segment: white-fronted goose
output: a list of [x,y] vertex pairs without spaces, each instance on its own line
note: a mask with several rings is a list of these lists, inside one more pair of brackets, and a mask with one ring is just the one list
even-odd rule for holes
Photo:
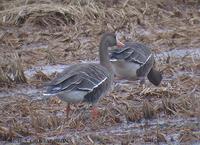
[[108,47],[116,46],[117,44],[117,40],[115,34],[111,33],[106,33],[102,36],[100,44],[99,49],[100,64],[92,63],[87,63],[71,65],[71,66],[67,68],[51,82],[48,86],[46,93],[43,95],[56,95],[62,100],[68,102],[68,110],[69,108],[69,104],[71,103],[86,102],[94,104],[100,97],[105,95],[110,91],[113,80],[113,75],[110,62],[109,60]]
[[146,75],[147,77],[151,83],[157,86],[159,85],[162,79],[162,77],[161,73],[154,68],[155,61],[154,56],[151,51],[150,48],[143,44],[139,43],[128,42],[124,44],[125,45],[121,48],[117,48],[110,51],[110,60],[112,64],[113,72],[114,70],[115,75],[121,78],[129,80],[135,80],[140,79],[141,82],[139,83],[144,83]]

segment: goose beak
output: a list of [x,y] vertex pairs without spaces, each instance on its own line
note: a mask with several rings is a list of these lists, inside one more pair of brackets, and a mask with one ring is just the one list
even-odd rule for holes
[[117,41],[117,46],[120,48],[125,46],[123,43],[118,40]]

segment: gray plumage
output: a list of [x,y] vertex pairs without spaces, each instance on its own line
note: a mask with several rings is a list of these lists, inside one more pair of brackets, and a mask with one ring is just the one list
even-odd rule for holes
[[128,80],[135,80],[147,76],[151,83],[152,82],[155,86],[159,85],[162,79],[162,76],[158,71],[154,70],[154,66],[155,60],[150,48],[143,44],[139,43],[127,42],[123,48],[117,48],[110,51],[110,61],[112,62],[112,66],[115,74],[118,76]]
[[113,75],[110,62],[107,48],[110,47],[117,45],[117,41],[115,35],[111,33],[105,33],[102,37],[100,44],[99,51],[100,60],[100,64],[92,63],[87,63],[71,65],[71,66],[67,68],[53,80],[51,82],[48,86],[46,93],[43,95],[57,95],[60,99],[69,103],[76,103],[84,101],[91,103],[95,103],[102,96],[106,95],[109,91],[111,87],[113,80]]
[[[71,66],[67,68],[58,76],[50,83],[46,94],[53,95],[57,95],[63,100],[67,102],[72,102],[74,103],[84,101],[92,103],[96,102],[99,98],[100,97],[106,94],[110,88],[112,82],[111,79],[111,73],[109,73],[107,69],[106,69],[102,66],[98,64],[90,63],[92,64],[87,63],[89,64],[76,64]],[[72,92],[77,93],[76,100],[74,95],[70,93]],[[80,96],[78,94],[79,92]],[[71,97],[69,96],[72,95]]]

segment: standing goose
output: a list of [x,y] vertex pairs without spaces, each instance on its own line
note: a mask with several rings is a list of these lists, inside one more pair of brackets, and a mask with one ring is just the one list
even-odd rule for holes
[[150,48],[143,44],[139,43],[128,42],[124,44],[125,45],[121,48],[117,48],[110,51],[110,59],[114,73],[115,73],[115,75],[121,78],[129,80],[135,80],[139,79],[141,84],[142,84],[146,81],[145,80],[146,75],[150,82],[156,86],[158,86],[160,83],[162,79],[162,77],[161,73],[154,68],[155,60]]
[[[43,95],[56,95],[62,100],[66,102],[68,102],[67,113],[67,117],[69,112],[70,107],[70,103],[86,102],[90,103],[95,104],[101,96],[103,96],[107,94],[111,88],[111,87],[113,80],[113,75],[110,62],[109,60],[108,47],[116,46],[118,43],[115,34],[111,33],[106,33],[102,36],[100,44],[99,49],[100,64],[92,63],[87,63],[71,65],[71,66],[67,68],[59,75],[49,84],[46,93]],[[95,109],[94,106],[92,112],[94,116],[95,114]],[[119,44],[120,46],[120,41]]]

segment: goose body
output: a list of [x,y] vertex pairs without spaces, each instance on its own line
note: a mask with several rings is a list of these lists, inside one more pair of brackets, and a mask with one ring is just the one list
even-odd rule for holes
[[126,42],[123,48],[117,48],[110,51],[110,59],[114,73],[115,73],[115,75],[121,78],[129,80],[138,80],[136,79],[144,80],[145,76],[146,78],[146,75],[150,82],[157,86],[158,85],[159,85],[162,79],[162,77],[161,73],[155,70],[154,67],[155,60],[150,48],[143,44],[140,43]]
[[76,64],[71,66],[67,68],[49,84],[46,95],[55,95],[59,96],[60,99],[66,102],[75,103],[82,102],[82,101],[91,103],[95,103],[100,97],[105,95],[106,94],[107,94],[110,89],[112,82],[112,74],[104,67],[99,64],[91,63],[87,63],[85,64]]
[[51,82],[48,86],[46,93],[43,94],[46,95],[56,95],[62,100],[69,103],[87,102],[93,104],[98,101],[98,100],[101,96],[105,96],[111,89],[112,84],[114,75],[112,71],[111,65],[109,60],[108,47],[110,47],[114,46],[118,44],[115,34],[111,33],[105,33],[102,37],[100,42],[99,51],[100,64],[94,63],[85,63],[72,65],[66,69],[53,80]]

